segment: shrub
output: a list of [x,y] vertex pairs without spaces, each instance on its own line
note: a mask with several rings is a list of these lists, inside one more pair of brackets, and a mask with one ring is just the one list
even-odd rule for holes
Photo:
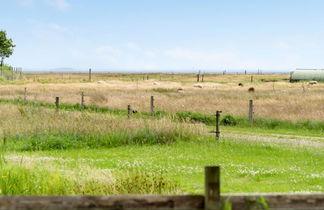
[[225,115],[221,121],[221,124],[227,126],[233,126],[237,125],[237,121],[232,115],[228,114],[226,115]]
[[196,113],[185,111],[183,112],[177,112],[176,114],[176,118],[183,121],[199,122],[202,123],[209,125],[210,125],[214,124],[216,120],[215,121],[215,116],[202,114],[200,113]]

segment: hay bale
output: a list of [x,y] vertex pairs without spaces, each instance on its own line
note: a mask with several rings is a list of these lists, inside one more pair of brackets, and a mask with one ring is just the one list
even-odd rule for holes
[[180,93],[184,93],[184,89],[180,87],[180,88],[177,89],[177,92]]
[[194,84],[193,87],[199,88],[203,88],[203,85],[201,84]]
[[101,80],[96,83],[100,84],[107,84],[107,82],[102,80]]
[[255,88],[254,87],[250,87],[248,90],[248,92],[252,93],[255,92]]
[[316,81],[310,81],[309,80],[308,85],[315,85],[319,83]]

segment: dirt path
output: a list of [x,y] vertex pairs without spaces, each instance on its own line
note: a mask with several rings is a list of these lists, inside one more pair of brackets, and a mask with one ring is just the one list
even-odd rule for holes
[[[230,134],[226,133],[228,134],[222,134],[223,137],[241,139],[243,139],[251,141],[270,142],[283,143],[288,143],[293,145],[304,146],[308,146],[317,147],[321,148],[322,146],[324,149],[324,143],[311,140],[307,139],[307,137],[303,139],[282,138],[273,137],[257,136],[252,135],[236,134]],[[302,136],[297,136],[300,137]]]

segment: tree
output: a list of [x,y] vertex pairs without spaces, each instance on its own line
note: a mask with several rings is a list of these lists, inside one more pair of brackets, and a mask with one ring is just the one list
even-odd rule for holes
[[4,59],[10,57],[12,55],[13,51],[13,49],[15,46],[12,41],[12,39],[7,38],[6,31],[0,30],[0,50],[1,68],[3,65]]

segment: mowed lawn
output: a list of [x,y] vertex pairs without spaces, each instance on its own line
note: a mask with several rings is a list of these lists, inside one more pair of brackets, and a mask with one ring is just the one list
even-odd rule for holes
[[[245,193],[268,192],[324,192],[324,155],[323,148],[300,146],[278,143],[262,143],[231,139],[221,139],[218,143],[211,137],[196,141],[184,142],[179,141],[171,144],[161,145],[138,145],[122,146],[113,148],[58,150],[26,152],[6,152],[5,157],[9,163],[30,167],[40,167],[46,170],[54,170],[62,174],[71,174],[71,170],[76,172],[71,179],[81,179],[92,171],[92,176],[102,178],[101,171],[118,171],[120,176],[134,170],[161,175],[177,187],[166,192],[181,194],[185,193],[194,194],[204,192],[204,166],[211,165],[221,165],[221,193]],[[81,173],[84,169],[88,173]]]

